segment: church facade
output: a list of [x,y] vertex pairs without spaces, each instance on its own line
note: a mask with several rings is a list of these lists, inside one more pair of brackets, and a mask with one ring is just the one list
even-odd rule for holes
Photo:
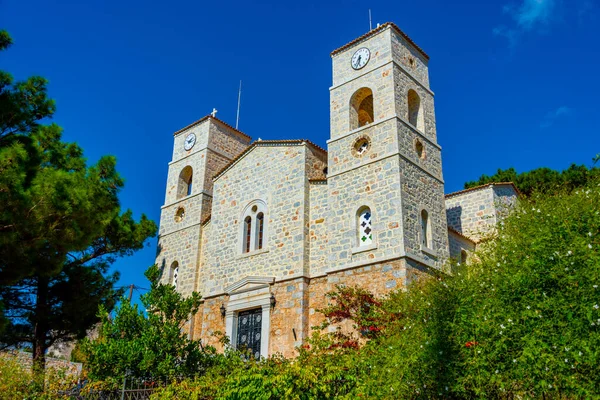
[[184,295],[197,290],[204,300],[188,327],[190,336],[218,347],[217,331],[226,334],[234,347],[245,346],[258,357],[279,353],[291,357],[323,317],[315,311],[326,304],[325,294],[339,285],[360,285],[379,295],[402,288],[420,276],[440,269],[450,256],[465,262],[485,232],[493,228],[505,205],[513,204],[518,193],[511,183],[500,183],[444,195],[441,152],[437,139],[433,93],[429,86],[428,55],[394,24],[388,22],[332,52],[333,82],[330,91],[331,130],[326,150],[307,140],[253,140],[211,114],[174,133],[173,159],[169,164],[165,203],[162,209],[156,263],[163,269],[163,282],[173,284]]

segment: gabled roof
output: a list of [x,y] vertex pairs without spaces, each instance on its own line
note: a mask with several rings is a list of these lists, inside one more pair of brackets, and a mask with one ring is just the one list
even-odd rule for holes
[[242,152],[228,163],[228,164],[213,176],[213,181],[217,179],[253,149],[258,146],[265,147],[283,146],[290,145],[299,145],[306,144],[325,155],[327,155],[327,151],[319,146],[310,141],[306,139],[292,139],[288,140],[258,140],[254,142]]
[[224,126],[243,137],[251,140],[252,138],[248,135],[242,132],[223,121],[209,114],[206,116],[192,123],[177,131],[173,134],[174,136],[199,124],[207,120],[207,119],[211,119],[216,122]]
[[518,189],[513,182],[492,182],[494,183],[490,183],[470,188],[455,192],[450,193],[445,195],[446,199],[459,195],[469,192],[478,190],[492,186],[509,185],[513,187],[518,196],[522,196]]
[[401,36],[406,40],[429,61],[429,56],[407,35],[401,30],[398,26],[391,22],[387,22],[361,36],[342,46],[338,48],[331,52],[331,56],[333,56],[357,43],[362,41],[369,37],[378,33],[389,27],[393,29]]
[[475,240],[466,236],[457,230],[453,228],[450,226],[448,226],[448,231],[455,234],[460,237],[468,241],[469,241],[475,245],[479,243],[479,240]]

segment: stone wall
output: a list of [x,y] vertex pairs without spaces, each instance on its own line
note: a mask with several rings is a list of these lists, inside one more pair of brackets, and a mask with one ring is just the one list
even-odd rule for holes
[[455,193],[448,194],[445,199],[447,212],[447,224],[452,228],[475,241],[479,240],[492,232],[497,223],[499,218],[507,213],[516,203],[518,195],[512,184],[491,184]]
[[[82,364],[56,358],[46,357],[46,368],[65,372],[66,375],[77,377],[81,374],[82,368]],[[32,354],[30,353],[19,351],[0,351],[0,357],[9,358],[13,358],[17,360],[18,364],[28,370],[31,370],[33,363]]]
[[403,37],[394,30],[390,28],[391,34],[392,50],[394,60],[409,74],[416,78],[424,87],[429,88],[428,62],[427,58]]
[[450,257],[460,262],[461,260],[461,252],[464,250],[469,258],[476,249],[476,244],[472,241],[465,237],[449,229],[448,235],[449,245],[449,251]]
[[320,182],[313,182],[309,183],[310,199],[309,232],[308,236],[309,244],[309,262],[311,275],[323,275],[327,266],[328,247],[329,245],[327,225],[330,212],[328,204],[328,187],[325,180]]
[[[307,144],[270,144],[266,142],[260,142],[235,163],[235,167],[224,172],[214,183],[214,198],[212,206],[211,235],[204,250],[204,264],[200,267],[205,270],[205,278],[200,289],[205,296],[213,296],[222,292],[225,287],[247,276],[257,275],[287,278],[304,275],[305,261],[305,225],[308,197],[306,162]],[[244,210],[253,200],[262,200],[266,205],[264,236],[264,244],[262,249],[242,254],[242,219]]]

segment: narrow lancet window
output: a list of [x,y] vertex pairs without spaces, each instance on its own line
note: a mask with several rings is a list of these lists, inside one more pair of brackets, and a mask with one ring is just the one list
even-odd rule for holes
[[468,259],[468,255],[466,251],[465,250],[461,250],[461,256],[460,261],[461,265],[466,265]]
[[178,278],[179,266],[177,261],[175,261],[171,264],[170,279],[170,283],[176,290],[178,282]]
[[372,223],[372,214],[370,208],[364,207],[359,209],[358,216],[358,226],[357,228],[358,232],[359,246],[364,246],[372,244],[373,240]]
[[263,240],[264,220],[264,215],[262,212],[257,214],[257,235],[256,239],[257,243],[257,249],[262,249],[263,245]]
[[250,216],[249,216],[245,218],[244,223],[245,224],[244,229],[244,252],[249,252],[251,249],[251,225],[252,220]]
[[409,123],[418,129],[422,131],[424,130],[424,118],[422,110],[421,101],[419,96],[416,91],[410,89],[408,92],[408,119]]
[[426,210],[422,210],[421,213],[421,240],[422,246],[427,248],[431,248],[431,237],[430,239],[431,234],[430,232],[428,214]]

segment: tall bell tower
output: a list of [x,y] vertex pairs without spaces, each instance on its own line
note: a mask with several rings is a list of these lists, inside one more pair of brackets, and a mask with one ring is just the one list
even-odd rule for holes
[[165,203],[161,208],[161,214],[156,263],[163,271],[162,282],[174,284],[179,292],[187,296],[196,289],[199,270],[201,231],[201,223],[210,215],[213,195],[213,176],[236,156],[249,146],[251,138],[217,118],[213,113],[175,132],[172,161],[169,163],[165,199]]
[[407,269],[440,268],[448,256],[448,241],[441,159],[441,149],[437,142],[433,95],[429,86],[428,55],[394,24],[386,23],[336,50],[331,54],[333,65],[333,84],[330,89],[331,136],[328,142],[328,172],[329,204],[337,205],[331,212],[329,223],[329,266],[332,271],[369,263],[391,263],[410,281]]

